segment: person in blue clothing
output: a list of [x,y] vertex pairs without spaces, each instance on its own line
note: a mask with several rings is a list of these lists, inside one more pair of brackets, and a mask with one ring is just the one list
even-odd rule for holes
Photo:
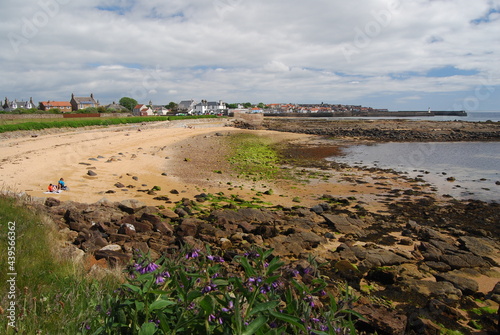
[[61,179],[58,182],[58,186],[59,190],[66,190],[68,189],[63,178],[59,178]]

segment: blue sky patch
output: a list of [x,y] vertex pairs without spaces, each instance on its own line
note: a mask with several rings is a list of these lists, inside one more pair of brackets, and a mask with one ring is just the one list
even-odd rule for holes
[[124,15],[132,10],[133,6],[134,6],[134,2],[130,2],[126,5],[118,5],[100,6],[96,6],[97,9],[101,11],[106,11],[115,13],[119,15]]
[[479,73],[477,70],[465,70],[457,69],[456,67],[452,66],[446,66],[444,67],[436,68],[432,69],[427,72],[426,77],[441,77],[462,76],[470,76],[475,75]]
[[495,13],[500,13],[500,8],[490,8],[490,10],[482,17],[472,20],[471,23],[477,25],[482,23],[486,23],[491,22],[491,15]]

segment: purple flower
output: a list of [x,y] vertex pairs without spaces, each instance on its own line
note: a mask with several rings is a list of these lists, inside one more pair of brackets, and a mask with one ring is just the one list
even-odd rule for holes
[[254,251],[252,251],[244,253],[244,257],[245,256],[251,259],[253,258],[257,258],[260,257],[260,254]]
[[142,274],[150,273],[156,271],[159,267],[159,265],[153,262],[151,262],[144,266],[143,265],[136,263],[134,266],[135,270]]
[[270,292],[271,288],[269,285],[265,284],[263,285],[262,285],[260,289],[260,293],[264,294],[268,294],[266,293]]
[[156,278],[155,282],[157,285],[162,284],[165,282],[166,278],[170,278],[170,273],[168,271],[164,271],[166,272],[160,273],[160,274],[156,276]]
[[208,321],[211,322],[216,322],[222,325],[223,323],[223,319],[220,317],[215,316],[217,315],[211,314],[210,314],[208,318]]
[[312,272],[313,270],[312,268],[308,267],[303,269],[302,270],[303,274],[308,274]]
[[308,302],[308,303],[311,307],[315,307],[314,300],[314,299],[311,295],[307,295],[304,299],[304,301]]
[[228,306],[229,307],[225,308],[220,309],[224,312],[229,312],[234,308],[234,304],[233,301],[230,300],[228,304]]
[[204,288],[200,291],[204,294],[208,293],[212,291],[215,291],[217,289],[217,285],[212,283],[210,283],[210,284],[204,287]]
[[221,257],[220,256],[208,255],[207,258],[208,259],[212,261],[221,263],[224,262],[224,259]]
[[199,251],[201,250],[197,249],[193,249],[192,251],[187,253],[185,257],[187,259],[193,258],[197,258],[199,255]]

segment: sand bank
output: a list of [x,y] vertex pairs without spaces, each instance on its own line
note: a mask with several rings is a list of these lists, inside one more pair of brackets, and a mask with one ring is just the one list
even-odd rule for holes
[[[301,205],[307,206],[317,204],[320,196],[326,194],[342,197],[354,196],[373,208],[381,207],[392,190],[413,189],[416,185],[396,176],[382,172],[374,172],[355,170],[329,171],[319,179],[309,178],[307,182],[276,181],[256,182],[241,180],[231,172],[231,167],[226,159],[227,150],[223,145],[222,137],[237,132],[250,132],[270,137],[277,141],[296,141],[304,144],[317,142],[318,136],[261,130],[245,130],[231,127],[227,119],[213,120],[198,120],[163,122],[147,125],[117,126],[102,128],[38,132],[35,137],[29,136],[10,138],[4,135],[0,142],[0,184],[6,190],[25,193],[33,197],[55,197],[64,201],[69,200],[91,203],[104,198],[113,201],[136,199],[151,205],[165,204],[165,200],[154,200],[159,196],[167,197],[173,202],[204,192],[211,193],[223,192],[227,195],[235,194],[250,199],[260,192],[273,188],[273,194],[262,196],[264,201],[285,206],[296,205],[299,196]],[[49,183],[56,183],[62,176],[71,190],[58,194],[44,194]],[[156,185],[162,189],[153,195],[146,192]],[[96,176],[88,176],[89,169],[94,172]],[[116,187],[119,182],[126,187]]]

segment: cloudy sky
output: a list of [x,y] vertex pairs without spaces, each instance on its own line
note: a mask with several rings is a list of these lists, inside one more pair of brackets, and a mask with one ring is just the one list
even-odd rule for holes
[[93,94],[103,105],[127,96],[144,103],[164,104],[189,99],[223,100],[227,102],[278,103],[329,103],[352,104],[397,110],[426,109],[431,106],[434,110],[500,110],[500,0],[190,0],[0,0],[0,97],[22,100],[32,97],[35,102],[46,100],[69,100],[72,93],[78,96]]

